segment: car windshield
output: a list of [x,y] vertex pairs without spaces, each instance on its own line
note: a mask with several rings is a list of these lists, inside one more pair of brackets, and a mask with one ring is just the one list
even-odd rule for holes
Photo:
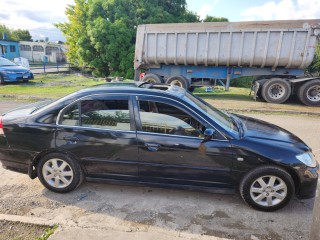
[[13,62],[9,61],[9,60],[4,58],[0,58],[0,66],[16,66],[18,65]]
[[229,132],[236,133],[238,133],[238,128],[236,122],[228,115],[210,105],[200,98],[194,95],[187,92],[185,96],[185,99],[190,103],[204,111],[207,114],[217,123],[222,127]]

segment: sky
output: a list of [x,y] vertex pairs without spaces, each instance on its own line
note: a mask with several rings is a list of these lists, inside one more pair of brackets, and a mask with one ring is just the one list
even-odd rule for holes
[[[227,18],[231,21],[245,21],[299,19],[320,19],[320,0],[241,0],[186,0],[189,10],[196,12],[202,20],[207,15]],[[0,24],[3,24],[10,28],[17,29],[28,29],[35,40],[48,38],[52,42],[60,40],[64,41],[64,37],[58,29],[54,28],[53,23],[63,22],[67,21],[65,14],[65,9],[68,4],[72,4],[74,0],[0,0]]]

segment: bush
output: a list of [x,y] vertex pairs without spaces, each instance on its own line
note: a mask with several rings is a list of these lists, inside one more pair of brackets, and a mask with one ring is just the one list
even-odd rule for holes
[[230,86],[235,87],[247,88],[251,88],[251,86],[253,78],[252,76],[247,76],[249,77],[242,77],[236,78],[231,80]]

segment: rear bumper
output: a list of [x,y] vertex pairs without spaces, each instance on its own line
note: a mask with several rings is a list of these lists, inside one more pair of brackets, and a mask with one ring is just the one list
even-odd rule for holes
[[13,151],[9,149],[0,149],[0,162],[1,162],[4,169],[6,169],[11,170],[16,172],[28,174],[28,169],[32,159],[32,155],[30,153],[24,152]]
[[2,160],[0,160],[1,164],[2,162],[2,167],[5,169],[21,173],[26,174],[28,174],[28,165],[23,164],[14,162],[10,162]]

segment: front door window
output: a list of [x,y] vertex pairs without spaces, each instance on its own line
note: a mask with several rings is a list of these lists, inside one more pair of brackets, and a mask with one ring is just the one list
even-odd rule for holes
[[139,101],[140,111],[140,116],[142,128],[142,131],[147,132],[187,136],[194,137],[201,137],[204,130],[204,126],[200,122],[196,120],[191,116],[177,108],[173,106],[164,103],[148,101]]

